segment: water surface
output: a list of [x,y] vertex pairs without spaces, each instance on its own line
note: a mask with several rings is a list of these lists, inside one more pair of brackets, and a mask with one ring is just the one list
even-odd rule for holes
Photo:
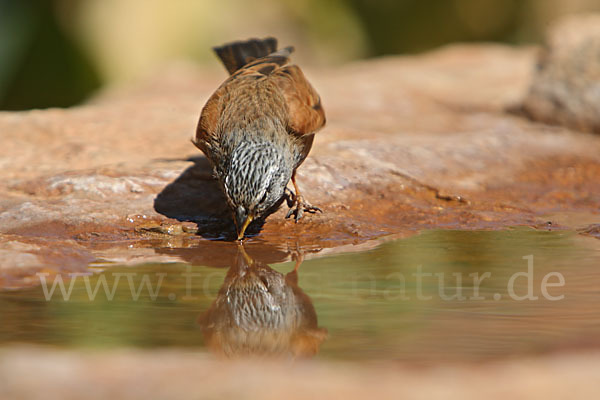
[[600,241],[571,232],[517,229],[500,231],[428,231],[416,236],[385,243],[370,251],[321,257],[317,254],[302,262],[270,263],[236,250],[214,254],[215,266],[193,264],[194,259],[210,259],[213,255],[194,257],[194,249],[185,249],[179,258],[193,262],[142,265],[135,267],[112,266],[89,276],[64,277],[66,296],[57,288],[50,294],[55,277],[46,276],[46,294],[42,285],[26,290],[0,292],[0,345],[18,342],[55,345],[62,347],[130,347],[157,348],[169,346],[200,348],[231,355],[258,352],[291,353],[333,359],[399,360],[421,362],[444,360],[472,361],[527,354],[597,346],[600,332]]

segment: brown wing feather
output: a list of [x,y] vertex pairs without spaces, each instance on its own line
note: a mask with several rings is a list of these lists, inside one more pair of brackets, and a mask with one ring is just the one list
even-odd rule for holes
[[226,90],[226,88],[222,85],[209,99],[202,110],[194,139],[192,141],[206,156],[210,158],[210,148],[216,129],[219,119],[223,109],[223,103],[222,98]]
[[315,90],[306,79],[300,68],[295,65],[287,65],[274,71],[269,77],[279,88],[282,92],[286,101],[289,111],[289,119],[288,124],[290,129],[295,133],[299,135],[307,135],[315,132],[324,126],[326,121],[324,110],[321,104],[320,98]]
[[211,143],[215,140],[215,136],[218,124],[224,109],[230,99],[229,93],[232,85],[243,84],[243,80],[248,79],[265,78],[262,74],[253,69],[244,68],[237,71],[226,80],[211,96],[205,105],[202,110],[194,139],[192,141],[203,153],[209,157]]
[[[325,125],[325,116],[319,96],[306,79],[300,68],[295,65],[284,65],[288,62],[292,48],[286,48],[262,58],[251,62],[231,75],[208,100],[202,111],[193,143],[209,157],[210,147],[214,137],[219,120],[227,103],[230,99],[228,94],[232,85],[243,84],[243,80],[250,79],[262,79],[266,77],[279,88],[284,97],[288,110],[288,130],[299,136],[311,135]],[[312,140],[307,137],[306,144],[308,154]]]

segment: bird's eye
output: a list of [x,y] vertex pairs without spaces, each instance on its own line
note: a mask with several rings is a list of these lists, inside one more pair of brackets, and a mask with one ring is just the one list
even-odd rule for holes
[[259,202],[261,204],[265,202],[267,198],[268,192],[269,191],[265,191],[264,195],[262,197]]

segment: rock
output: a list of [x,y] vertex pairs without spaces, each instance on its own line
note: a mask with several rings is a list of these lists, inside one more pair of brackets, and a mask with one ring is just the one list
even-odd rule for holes
[[580,229],[580,233],[591,236],[595,237],[600,238],[600,224],[593,224],[586,227]]
[[53,348],[16,346],[0,350],[0,397],[7,399],[137,399],[162,398],[177,399],[204,398],[231,399],[326,399],[403,398],[459,400],[482,398],[496,400],[509,398],[539,400],[572,398],[579,399],[594,399],[599,391],[600,373],[597,367],[600,362],[600,355],[597,350],[568,354],[562,353],[528,358],[513,358],[478,364],[456,363],[442,363],[432,366],[417,366],[400,361],[351,363],[322,359],[318,362],[283,362],[279,360],[251,359],[225,362],[193,350],[174,348],[148,351],[139,349],[82,351],[67,351]]
[[[248,232],[258,235],[247,240],[248,251],[266,256],[263,262],[284,261],[294,252],[343,251],[377,245],[372,240],[390,235],[405,236],[427,228],[500,228],[517,225],[544,226],[544,214],[564,210],[596,213],[600,188],[600,137],[535,123],[505,112],[526,95],[535,54],[532,50],[490,45],[450,46],[422,56],[392,57],[355,63],[333,69],[306,71],[321,94],[328,117],[328,126],[318,134],[312,152],[299,171],[298,181],[308,201],[324,209],[324,214],[308,215],[297,224],[284,218],[284,206],[263,223],[251,226]],[[93,101],[80,107],[0,114],[1,150],[0,221],[3,285],[19,286],[37,271],[80,270],[92,261],[98,264],[188,260],[218,266],[218,252],[235,250],[235,244],[222,241],[232,237],[234,226],[223,196],[213,178],[208,162],[190,142],[201,107],[225,75],[208,73],[180,64],[138,87],[102,92]],[[191,249],[206,249],[201,258]]]
[[548,32],[544,49],[540,52],[537,68],[529,93],[524,102],[523,109],[530,117],[536,120],[557,124],[580,130],[600,133],[600,14],[588,14],[590,15],[569,16],[555,24]]

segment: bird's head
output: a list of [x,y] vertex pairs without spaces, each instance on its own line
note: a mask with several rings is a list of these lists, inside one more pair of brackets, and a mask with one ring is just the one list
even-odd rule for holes
[[246,229],[253,220],[264,217],[283,197],[285,188],[291,177],[292,171],[292,161],[290,157],[286,157],[286,153],[274,144],[267,142],[244,142],[239,144],[233,152],[230,160],[222,178],[222,182],[228,202],[233,212],[237,230],[238,240],[242,240]]

